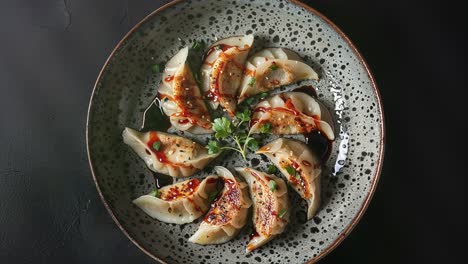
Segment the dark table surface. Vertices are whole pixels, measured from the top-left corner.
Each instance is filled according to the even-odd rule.
[[[0,148],[0,263],[155,263],[125,237],[113,222],[99,199],[89,170],[85,141],[85,125],[88,104],[94,82],[102,65],[116,44],[130,28],[146,15],[167,1],[147,0],[19,0],[15,1],[0,1]],[[413,260],[422,263],[432,260],[447,263],[458,249],[447,245],[446,226],[462,229],[463,217],[446,218],[460,206],[438,200],[449,192],[440,193],[439,178],[426,173],[431,170],[436,176],[452,173],[437,166],[415,166],[414,156],[421,157],[421,161],[427,163],[430,158],[416,150],[419,146],[424,147],[425,143],[411,137],[410,129],[415,128],[408,113],[409,100],[407,95],[416,95],[423,90],[425,94],[435,94],[435,89],[467,81],[464,77],[452,75],[448,81],[443,80],[447,65],[454,67],[461,66],[460,56],[466,55],[462,48],[467,46],[461,35],[455,34],[451,23],[461,22],[458,16],[462,8],[439,6],[411,2],[359,0],[352,1],[325,0],[306,2],[333,20],[355,43],[369,63],[379,85],[383,98],[387,124],[387,148],[382,177],[372,202],[364,217],[348,238],[320,263],[401,263]],[[449,191],[452,199],[464,201],[464,193],[454,181]],[[421,74],[431,81],[424,84],[409,81],[401,76]],[[415,190],[422,190],[425,196],[408,196]],[[425,115],[423,128],[429,128],[431,120]],[[422,103],[415,108],[417,113],[424,111]],[[435,217],[439,222],[433,225],[426,222]],[[447,19],[441,19],[437,14],[446,14]],[[415,44],[418,39],[423,40],[423,45]],[[432,56],[443,51],[443,57]],[[420,65],[410,70],[408,65]],[[413,179],[424,177],[423,181]]]

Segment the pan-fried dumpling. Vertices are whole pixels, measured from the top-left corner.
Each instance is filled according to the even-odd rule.
[[[201,95],[200,90],[194,78],[190,68],[187,62],[188,48],[186,47],[181,50],[170,60],[166,64],[161,85],[158,91],[162,109],[169,118],[171,125],[179,130],[197,134],[212,133],[210,115]]]
[[[333,120],[322,120],[322,112],[326,113],[324,117],[331,119],[331,116],[323,105],[307,94],[300,92],[285,92],[287,93],[278,94],[268,98],[258,103],[254,108],[251,120],[251,133],[260,133],[260,128],[266,123],[270,123],[273,134],[296,134],[307,133],[318,130],[323,133],[330,140],[334,140],[334,133],[332,127],[327,123]]]
[[[182,224],[192,222],[207,212],[210,207],[210,195],[216,192],[218,177],[214,176],[209,176],[201,181],[197,179],[188,180],[161,188],[155,193],[141,196],[132,202],[140,208],[151,217],[166,223]]]
[[[206,55],[203,63],[201,69],[202,88],[213,109],[217,108],[219,104],[227,111],[229,115],[234,116],[237,103],[237,95],[243,76],[244,67],[245,61],[252,45],[254,39],[253,35],[245,35],[231,37],[220,40],[211,45]]]
[[[248,244],[246,249],[247,253],[265,244],[279,234],[283,232],[289,220],[287,186],[283,180],[273,175],[269,175],[259,171],[249,168],[235,168],[246,180],[249,186],[253,204],[253,221],[254,231]]]
[[[316,156],[310,151],[306,144],[296,140],[281,138],[279,138],[260,148],[256,153],[266,155],[279,169],[299,195],[308,202],[308,211],[307,216],[309,220],[314,216],[320,204],[320,178],[321,170],[320,163]]]
[[[224,177],[224,189],[215,202],[211,207],[212,207],[205,217],[199,228],[193,236],[189,238],[189,241],[195,243],[204,245],[209,244],[219,244],[227,242],[236,236],[239,232],[241,228],[245,225],[247,220],[248,210],[252,203],[248,195],[247,184],[234,177],[230,171],[223,167],[217,166],[215,168],[218,175]]]
[[[288,49],[280,48],[266,48],[252,55],[247,61],[245,67],[245,74],[240,89],[239,102],[253,95],[271,90],[281,86],[290,84],[298,81],[311,79],[318,80],[318,75],[311,67],[304,63],[298,54]]]
[[[144,133],[139,132],[130,128],[125,128],[122,135],[124,142],[128,145],[143,159],[150,170],[174,177],[186,177],[191,175],[203,168],[219,154],[209,155],[205,147],[189,139],[178,136],[157,131],[152,131]]]

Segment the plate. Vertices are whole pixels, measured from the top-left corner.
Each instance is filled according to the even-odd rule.
[[[315,262],[336,247],[350,232],[360,219],[370,201],[377,184],[382,165],[384,144],[384,123],[381,99],[373,77],[367,65],[352,43],[332,22],[316,11],[298,1],[282,1],[238,0],[232,1],[205,0],[201,1],[174,1],[153,12],[134,27],[118,44],[104,65],[97,79],[89,107],[87,129],[88,154],[93,177],[102,200],[115,222],[130,240],[151,257],[163,263],[198,263],[257,262],[262,263]],[[303,221],[305,208],[296,197],[291,201],[299,203],[292,212],[290,224],[284,233],[258,250],[246,255],[245,250],[248,234],[245,229],[232,241],[221,245],[201,246],[187,241],[199,225],[195,223],[182,225],[167,224],[152,219],[132,204],[132,200],[155,189],[155,178],[140,159],[122,141],[121,133],[125,126],[136,128],[141,126],[143,113],[155,96],[161,75],[152,71],[152,65],[165,62],[180,49],[196,41],[211,43],[222,37],[251,33],[255,35],[254,49],[265,47],[286,47],[298,52],[319,74],[321,80],[300,83],[314,85],[319,99],[333,112],[337,138],[334,142],[330,158],[324,167],[322,178],[322,205],[315,218],[309,221]]]

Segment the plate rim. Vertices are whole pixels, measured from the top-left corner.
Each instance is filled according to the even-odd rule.
[[[379,125],[381,132],[379,144],[379,158],[377,162],[377,168],[375,173],[369,190],[358,212],[337,238],[318,255],[310,259],[305,263],[309,264],[314,263],[326,256],[338,246],[353,230],[360,221],[367,209],[374,194],[381,175],[385,151],[386,132],[385,131],[385,119],[382,98],[376,82],[371,70],[366,61],[357,48],[346,34],[333,22],[320,12],[304,3],[299,0],[286,0],[291,3],[305,9],[309,12],[317,16],[321,19],[340,35],[343,39],[350,47],[352,51],[363,66],[370,80],[370,83],[376,96],[380,122]],[[167,264],[168,263],[150,252],[129,234],[116,217],[106,200],[98,183],[91,158],[89,138],[89,131],[90,115],[93,104],[93,100],[104,73],[115,54],[130,36],[155,15],[168,8],[186,1],[187,0],[174,0],[159,7],[146,16],[128,31],[125,35],[117,44],[107,58],[98,75],[93,88],[89,102],[86,121],[86,147],[89,165],[94,182],[100,198],[107,211],[115,223],[129,240],[148,256],[157,261]]]

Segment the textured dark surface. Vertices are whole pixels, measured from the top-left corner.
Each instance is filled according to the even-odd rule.
[[[87,106],[94,82],[103,63],[115,45],[131,27],[147,14],[167,1],[79,0],[0,1],[0,106],[0,145],[3,149],[0,153],[0,263],[155,263],[129,241],[112,221],[98,197],[88,166],[85,142],[85,129]],[[383,97],[387,121],[387,150],[381,182],[366,214],[351,235],[321,263],[380,263],[405,262],[412,258],[421,262],[428,260],[449,262],[447,257],[459,249],[446,244],[450,239],[444,228],[449,227],[462,229],[463,217],[451,215],[464,207],[442,201],[437,197],[446,197],[448,188],[436,188],[440,178],[427,173],[431,170],[438,175],[451,175],[451,172],[440,169],[415,168],[416,161],[408,158],[417,156],[426,164],[433,160],[417,150],[425,145],[423,140],[413,139],[411,149],[408,128],[430,129],[429,125],[414,126],[407,112],[410,100],[402,95],[412,95],[419,91],[435,95],[439,84],[451,87],[466,82],[463,75],[454,75],[446,82],[441,79],[447,72],[446,67],[434,67],[429,65],[449,65],[456,69],[463,65],[460,58],[466,55],[462,36],[449,24],[460,20],[460,16],[446,8],[427,5],[403,4],[392,1],[306,1],[334,21],[354,42],[367,60],[374,73]],[[452,179],[450,189],[451,201],[463,201],[464,193]],[[428,125],[432,120],[422,113],[423,103],[416,101],[415,113]],[[413,78],[403,84],[405,77],[418,74],[432,80],[429,85],[420,83]],[[452,13],[447,20],[433,15],[436,10],[442,15]],[[426,219],[438,218],[438,225],[429,224]],[[410,177],[424,177],[424,182],[416,181]],[[424,195],[413,195],[414,190],[420,190]],[[444,52],[442,57],[432,57],[439,52]],[[413,7],[418,7],[417,12],[409,11]],[[423,40],[422,46],[413,40]]]

